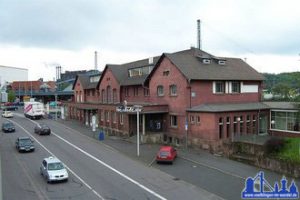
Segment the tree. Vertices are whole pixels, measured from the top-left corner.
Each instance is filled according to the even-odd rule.
[[[293,88],[292,88],[288,85],[284,83],[280,83],[276,85],[272,90],[272,92],[276,95],[280,95],[281,98],[286,99],[290,99],[292,94],[293,94]]]
[[[8,93],[8,101],[10,102],[14,102],[16,97],[15,93],[11,90],[9,90]]]

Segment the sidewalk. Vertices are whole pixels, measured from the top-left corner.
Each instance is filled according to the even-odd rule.
[[[272,180],[277,181],[281,179],[282,175],[277,173],[262,169],[249,165],[228,159],[217,155],[213,155],[205,150],[196,150],[192,149],[178,148],[178,156],[181,158],[196,164],[201,165],[206,167],[231,176],[244,180],[249,176],[253,176],[259,172],[259,171],[263,170],[268,177]],[[140,144],[140,157],[137,156],[137,152],[136,137],[130,139],[126,138],[122,138],[114,136],[106,136],[101,142],[134,159],[139,161],[148,166],[150,166],[154,160],[155,156],[161,145],[157,144]],[[100,129],[93,132],[91,127],[88,127],[78,121],[68,120],[64,121],[60,120],[58,122],[62,123],[67,126],[78,131],[83,134],[98,140]]]

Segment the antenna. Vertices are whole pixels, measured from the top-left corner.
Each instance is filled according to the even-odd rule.
[[[198,49],[202,50],[200,49],[202,49],[201,44],[201,21],[199,18],[197,21],[197,37],[198,35],[197,41],[197,45]]]

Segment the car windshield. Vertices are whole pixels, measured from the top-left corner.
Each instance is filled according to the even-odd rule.
[[[161,151],[160,154],[160,156],[168,156],[169,154],[169,152],[167,151]]]
[[[11,123],[7,123],[3,125],[3,126],[7,128],[11,128],[15,126]]]
[[[48,170],[59,170],[64,169],[64,167],[62,163],[60,162],[56,162],[58,163],[49,163],[48,166]]]
[[[29,139],[21,139],[20,141],[19,139],[19,144],[22,145],[31,145],[32,143],[33,142]]]
[[[46,125],[41,125],[41,128],[44,129],[48,129],[50,128]]]

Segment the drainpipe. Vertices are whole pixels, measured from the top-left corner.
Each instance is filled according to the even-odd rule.
[[[257,125],[257,135],[259,135],[259,131],[260,125],[259,126],[260,120],[260,108],[258,112]]]

